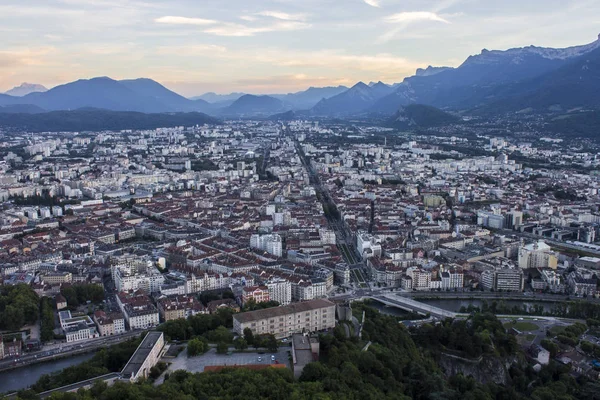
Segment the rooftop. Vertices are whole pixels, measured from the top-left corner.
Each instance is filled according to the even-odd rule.
[[[157,342],[164,336],[162,332],[153,331],[148,333],[136,350],[124,368],[121,373],[123,377],[128,378],[132,377],[137,376],[140,369],[152,351]]]
[[[314,310],[322,308],[335,306],[335,304],[328,300],[324,299],[318,299],[310,301],[295,303],[286,306],[274,307],[254,311],[246,312],[234,315],[233,318],[242,323],[258,320],[286,315],[296,313]]]

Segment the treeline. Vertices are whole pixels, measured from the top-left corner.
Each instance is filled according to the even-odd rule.
[[[141,342],[143,335],[139,338],[134,338],[110,347],[101,349],[90,360],[74,366],[68,367],[57,373],[53,374],[42,375],[40,378],[31,388],[33,392],[38,393],[64,386],[113,372],[120,372],[131,357]],[[21,393],[22,397],[26,397],[26,393]]]
[[[200,314],[184,319],[171,320],[160,325],[157,329],[165,334],[170,340],[180,340],[184,341],[196,337],[205,336],[221,327],[232,328],[233,324],[232,319],[233,311],[228,308],[223,308],[212,314]]]
[[[470,313],[481,312],[485,313],[490,312],[494,314],[521,315],[544,315],[545,311],[544,307],[539,304],[535,304],[528,306],[524,304],[510,306],[502,300],[498,301],[494,300],[490,302],[483,300],[480,307],[469,304],[467,307],[463,306],[459,309],[459,313]]]
[[[212,171],[219,170],[219,166],[209,159],[197,159],[191,161],[191,167],[192,171]]]
[[[54,302],[51,298],[43,297],[40,301],[40,315],[41,317],[40,338],[42,342],[46,342],[50,340],[54,339],[55,318],[54,307]]]
[[[118,131],[128,129],[136,130],[155,129],[164,127],[189,126],[220,123],[220,121],[205,114],[197,112],[181,113],[159,113],[149,114],[138,112],[122,112],[96,109],[90,110],[81,109],[72,111],[58,111],[36,114],[12,114],[0,113],[0,126],[16,128],[32,132],[45,132],[49,131],[58,132],[103,131]]]
[[[61,293],[67,301],[68,308],[75,308],[82,304],[86,304],[88,300],[93,303],[99,303],[103,301],[105,297],[104,289],[103,286],[92,284],[73,284],[75,285],[66,286],[61,289]]]
[[[462,306],[459,311],[461,313],[483,313],[490,312],[496,314],[518,315],[551,316],[563,318],[597,321],[600,327],[600,304],[583,301],[569,301],[553,303],[551,310],[546,310],[542,304],[534,304],[529,306],[523,305],[517,305],[509,306],[502,300],[498,301],[494,300],[490,302],[483,299],[481,307],[470,305],[466,307]]]
[[[243,369],[229,369],[216,373],[191,374],[185,371],[176,371],[169,376],[165,383],[157,387],[148,382],[137,384],[118,383],[110,387],[98,382],[90,391],[54,395],[54,400],[173,399],[246,399],[250,398],[292,400],[310,399],[327,400],[339,399],[374,400],[388,399],[403,400],[493,400],[547,400],[599,399],[600,383],[583,378],[576,379],[570,375],[570,367],[552,362],[537,373],[525,362],[512,362],[509,372],[509,383],[505,385],[491,383],[483,384],[461,374],[446,378],[433,355],[440,345],[436,341],[443,341],[451,347],[457,347],[459,339],[475,342],[475,336],[480,336],[483,344],[488,340],[507,349],[495,336],[503,333],[500,322],[492,314],[472,316],[463,326],[452,327],[462,321],[444,321],[439,338],[422,341],[418,337],[427,336],[433,327],[428,324],[409,333],[394,317],[382,315],[370,308],[364,308],[367,316],[363,332],[363,341],[356,338],[347,339],[341,327],[335,328],[333,335],[321,336],[321,361],[307,364],[299,380],[295,380],[290,369],[269,369],[258,371]],[[515,349],[505,360],[524,358],[519,350]],[[492,357],[501,357],[493,348],[483,348]],[[363,351],[366,340],[372,342],[367,351]],[[461,338],[449,339],[453,335],[462,335]]]
[[[29,285],[23,284],[12,286],[6,285],[0,287],[0,330],[17,330],[24,326],[33,324],[38,320],[40,300],[35,292]]]

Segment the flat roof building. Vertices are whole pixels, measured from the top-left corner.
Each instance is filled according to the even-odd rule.
[[[288,337],[295,333],[305,333],[319,331],[335,327],[335,304],[328,300],[324,299],[317,299],[310,301],[295,303],[285,306],[275,307],[237,314],[233,316],[233,321],[234,329],[239,335],[243,334],[244,329],[249,328],[257,335],[272,334],[279,338]]]
[[[122,379],[134,382],[142,378],[147,378],[151,368],[157,364],[161,356],[162,350],[164,346],[164,336],[162,332],[153,331],[148,333],[136,350],[124,368],[121,373]]]

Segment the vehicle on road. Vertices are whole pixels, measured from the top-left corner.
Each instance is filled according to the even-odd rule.
[[[262,357],[259,356],[258,358],[258,362],[261,362],[262,361]]]

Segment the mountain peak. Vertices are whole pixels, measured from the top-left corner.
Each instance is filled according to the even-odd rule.
[[[419,67],[416,71],[415,76],[421,76],[421,77],[434,75],[452,68],[453,67],[444,67],[446,66],[440,67],[434,67],[430,65],[428,67],[424,69]]]
[[[21,97],[31,93],[42,92],[46,92],[48,89],[42,85],[38,84],[33,84],[25,82],[20,85],[6,92],[5,94],[17,97]]]
[[[471,56],[467,58],[463,65],[470,64],[497,64],[504,60],[511,60],[515,63],[522,63],[522,57],[529,56],[537,57],[548,60],[566,60],[575,58],[586,54],[600,47],[600,34],[597,40],[587,44],[574,46],[563,48],[552,48],[533,46],[533,45],[517,48],[510,48],[506,50],[489,50],[484,48],[479,55]]]
[[[351,89],[360,88],[368,88],[369,86],[363,82],[361,81],[360,81],[354,85]]]

